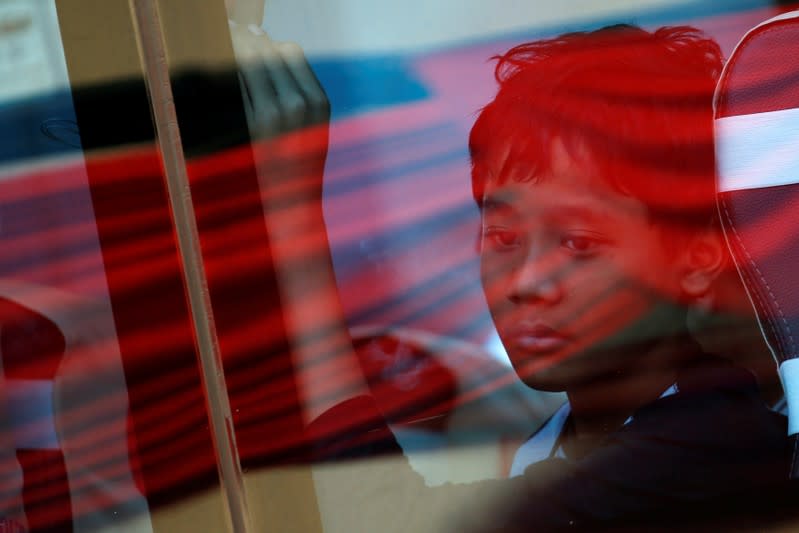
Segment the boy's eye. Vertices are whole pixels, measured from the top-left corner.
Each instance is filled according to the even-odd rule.
[[[520,238],[518,233],[512,230],[506,228],[490,227],[484,231],[484,238],[494,250],[510,250],[520,246]]]
[[[568,235],[562,238],[561,245],[570,251],[578,255],[586,256],[596,252],[603,242],[599,238],[583,235]]]

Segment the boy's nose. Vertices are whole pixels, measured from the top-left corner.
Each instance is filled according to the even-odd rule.
[[[563,288],[560,280],[563,274],[562,270],[564,265],[558,265],[557,254],[552,250],[539,252],[531,252],[522,265],[515,269],[511,283],[509,297],[514,303],[536,303],[555,304],[561,301],[563,297]]]

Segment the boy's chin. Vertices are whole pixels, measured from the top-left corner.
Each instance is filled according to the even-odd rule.
[[[559,359],[546,361],[531,359],[511,360],[517,375],[525,385],[534,389],[547,392],[567,392],[589,387],[610,385],[622,375],[628,375],[644,355],[662,342],[661,338],[642,340],[637,338],[635,342],[604,342],[587,349],[561,355]],[[672,363],[672,358],[668,352],[663,352],[664,358],[662,364],[667,366]]]
[[[529,387],[540,391],[549,392],[563,392],[578,386],[588,380],[590,381],[590,377],[577,375],[571,372],[556,368],[549,368],[530,373],[526,373],[517,371],[517,374],[523,383]]]
[[[595,367],[589,358],[584,357],[582,353],[567,351],[541,356],[532,355],[524,352],[518,353],[509,350],[508,355],[512,366],[518,378],[527,386],[537,390],[549,392],[563,392],[587,377]]]

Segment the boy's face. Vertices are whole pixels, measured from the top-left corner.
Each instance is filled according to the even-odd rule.
[[[681,330],[685,313],[673,302],[678,299],[681,271],[659,228],[651,222],[644,203],[624,195],[593,175],[589,157],[574,161],[558,139],[552,147],[552,171],[534,182],[488,183],[482,215],[481,258],[481,279],[495,326],[517,373],[527,385],[544,390],[565,390],[634,369],[637,352],[658,339]]]

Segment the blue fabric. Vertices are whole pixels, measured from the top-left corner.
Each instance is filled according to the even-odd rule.
[[[376,55],[374,56],[330,58],[316,57],[309,60],[330,101],[333,120],[383,107],[420,101],[429,98],[430,92],[416,76],[411,57],[398,55]]]
[[[79,151],[79,139],[76,133],[77,127],[70,91],[60,91],[14,101],[0,106],[0,164],[19,160],[30,159],[69,152]]]

